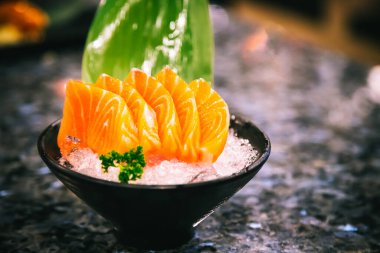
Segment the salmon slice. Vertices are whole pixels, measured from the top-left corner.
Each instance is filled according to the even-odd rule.
[[[186,82],[182,79],[171,69],[167,66],[156,75],[157,80],[164,85],[172,97],[179,120],[182,134],[181,139],[181,153],[179,159],[189,162],[194,162],[198,160],[198,153],[200,138],[200,125],[196,102],[193,91],[189,87]]]
[[[181,148],[181,143],[180,139],[181,135],[181,130],[179,121],[173,100],[167,89],[155,78],[147,75],[143,71],[133,68],[125,80],[125,82],[135,88],[138,92],[151,107],[155,111],[158,125],[158,132],[161,143],[161,154],[167,158],[178,157],[180,156]]]
[[[158,150],[161,148],[161,144],[158,133],[158,127],[157,122],[156,115],[153,109],[147,104],[142,96],[138,93],[136,89],[126,83],[121,81],[118,79],[105,74],[103,74],[96,80],[95,86],[109,91],[121,96],[124,100],[131,111],[138,130],[138,137],[139,143],[143,148],[145,154],[153,152]]]
[[[112,150],[123,153],[138,145],[137,130],[131,113],[122,97],[113,93],[100,88],[85,84],[80,81],[70,80],[66,87],[66,96],[64,104],[63,115],[60,128],[58,135],[57,142],[63,157],[67,156],[74,148],[83,148],[87,147],[99,154],[105,154]]]
[[[200,160],[206,162],[214,162],[219,156],[223,150],[228,136],[229,126],[229,113],[228,106],[226,103],[216,91],[212,89],[210,84],[203,79],[198,79],[191,82],[189,86],[194,92],[199,116],[200,126],[200,148],[199,150]]]

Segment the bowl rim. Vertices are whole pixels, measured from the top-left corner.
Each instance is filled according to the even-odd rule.
[[[123,184],[118,182],[110,181],[89,176],[70,169],[60,164],[54,159],[48,156],[44,148],[43,141],[47,133],[60,124],[61,120],[60,118],[50,124],[43,130],[39,136],[37,144],[38,151],[42,159],[48,166],[51,169],[49,165],[53,166],[60,172],[69,176],[75,177],[79,179],[103,185],[123,188],[147,190],[157,190],[159,189],[164,190],[199,187],[217,184],[221,184],[227,181],[234,181],[249,173],[258,172],[263,165],[268,160],[271,150],[271,143],[268,135],[250,121],[247,121],[235,115],[231,115],[231,120],[248,124],[252,127],[256,128],[263,136],[265,141],[265,147],[260,157],[256,159],[239,171],[228,176],[226,176],[215,179],[198,182],[183,184],[167,184],[159,185],[137,184]],[[55,174],[54,170],[51,171]]]

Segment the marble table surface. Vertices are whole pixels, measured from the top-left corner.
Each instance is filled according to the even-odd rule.
[[[232,111],[254,122],[268,134],[272,142],[272,153],[268,162],[251,182],[198,226],[194,239],[180,248],[163,252],[380,252],[380,67],[364,65],[337,53],[318,48],[292,36],[254,26],[244,25],[223,15],[214,15],[216,52],[215,71],[215,87],[229,104]],[[50,123],[61,117],[64,95],[64,84],[68,78],[80,78],[82,48],[62,48],[41,52],[27,52],[14,58],[0,60],[0,252],[141,252],[137,250],[120,245],[112,233],[112,226],[65,188],[52,174],[39,158],[36,147],[38,135]]]

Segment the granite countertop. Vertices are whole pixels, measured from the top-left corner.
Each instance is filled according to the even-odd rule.
[[[215,28],[216,48],[216,66],[215,87],[230,105],[231,110],[254,122],[270,136],[272,143],[272,154],[268,162],[253,180],[236,195],[198,226],[195,238],[182,247],[169,252],[380,252],[380,85],[380,68],[363,65],[341,55],[324,50],[290,36],[242,24],[222,16],[216,16]],[[50,172],[40,159],[36,147],[38,135],[46,126],[60,117],[63,104],[63,87],[67,78],[80,78],[81,54],[83,50],[74,48],[61,48],[40,54],[31,52],[15,59],[2,60],[0,64],[0,165],[0,252],[140,252],[136,249],[126,248],[116,241],[110,224],[83,203],[63,186]]]

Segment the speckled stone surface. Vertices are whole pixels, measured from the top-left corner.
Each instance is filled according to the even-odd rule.
[[[272,32],[265,33],[257,27],[249,27],[227,18],[222,14],[215,17],[216,49],[216,69],[215,86],[230,105],[231,110],[253,121],[270,136],[273,147],[270,160],[250,183],[197,227],[195,238],[180,248],[165,252],[380,252],[380,105],[375,101],[374,87],[367,84],[368,74],[374,72],[373,68],[359,64],[340,55],[323,50],[289,36]],[[39,54],[30,53],[24,58],[1,62],[0,75],[0,252],[141,252],[119,244],[113,234],[111,225],[98,215],[62,186],[41,161],[36,150],[36,144],[39,133],[49,124],[60,117],[63,103],[63,85],[66,78],[80,78],[81,49],[62,49]]]

